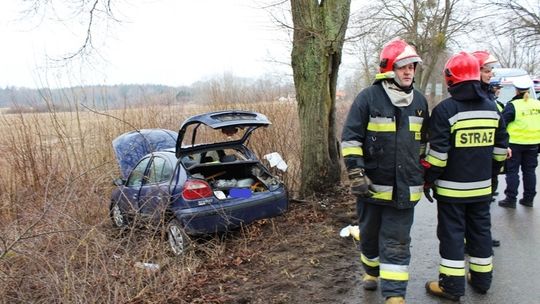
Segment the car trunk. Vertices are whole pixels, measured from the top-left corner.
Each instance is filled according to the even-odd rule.
[[[266,192],[275,189],[279,186],[279,181],[274,177],[257,161],[238,161],[230,163],[212,163],[196,165],[188,169],[189,174],[194,178],[203,179],[207,181],[212,188],[215,196],[219,199],[224,199],[234,197],[249,197],[259,192]]]

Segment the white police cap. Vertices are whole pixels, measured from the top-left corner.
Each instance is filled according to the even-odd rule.
[[[525,90],[529,89],[532,85],[532,81],[530,79],[522,78],[518,78],[514,80],[513,79],[513,84],[516,89],[521,90]]]

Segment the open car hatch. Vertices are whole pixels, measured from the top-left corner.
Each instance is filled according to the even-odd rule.
[[[272,124],[265,115],[256,112],[235,110],[221,111],[207,113],[190,117],[181,125],[176,144],[176,156],[180,157],[184,152],[188,152],[194,149],[200,149],[206,146],[211,146],[227,144],[243,144],[254,130],[262,126],[264,127]],[[214,130],[218,130],[217,135],[212,135],[208,134],[202,130],[201,125]]]

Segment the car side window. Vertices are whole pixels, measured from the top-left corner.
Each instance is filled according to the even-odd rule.
[[[137,187],[142,185],[142,183],[146,169],[150,160],[150,156],[140,161],[137,165],[132,171],[130,175],[126,184],[126,186],[131,187]]]
[[[158,183],[162,182],[167,181],[171,178],[173,172],[173,168],[164,158],[158,157],[154,157],[148,173],[148,183]]]

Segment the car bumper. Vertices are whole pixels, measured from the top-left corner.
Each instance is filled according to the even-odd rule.
[[[265,193],[259,197],[248,199],[240,199],[193,208],[174,210],[175,217],[183,223],[186,233],[193,235],[200,234],[207,234],[230,230],[253,222],[260,219],[269,218],[283,214],[288,208],[288,198],[285,190]]]

